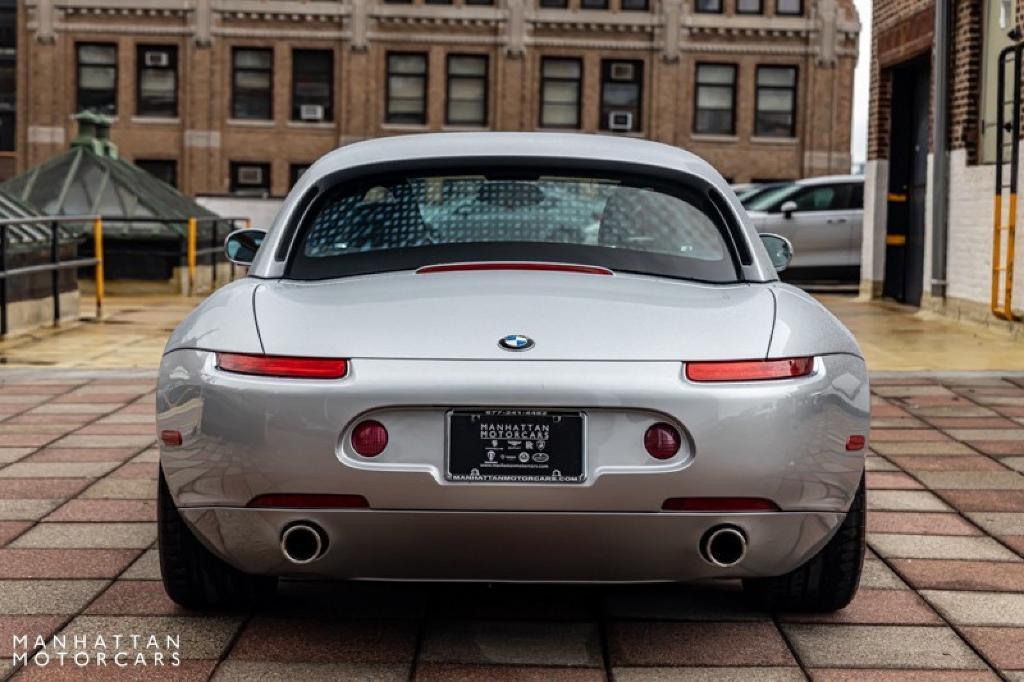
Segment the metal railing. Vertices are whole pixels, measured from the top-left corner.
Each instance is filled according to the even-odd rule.
[[[0,219],[0,336],[8,333],[8,280],[39,273],[51,272],[50,280],[54,325],[59,324],[61,317],[60,286],[60,271],[93,266],[95,271],[96,318],[101,317],[104,292],[103,247],[103,219],[98,216],[34,216],[20,218]],[[50,236],[49,262],[12,268],[8,269],[7,237],[9,227],[22,225],[27,226],[49,225]],[[63,224],[89,224],[93,226],[94,256],[90,258],[76,258],[64,261],[60,259],[61,232],[59,227]]]
[[[223,252],[223,244],[216,228],[219,223],[224,222],[233,228],[239,223],[243,224],[245,229],[251,228],[251,220],[247,217],[192,217],[188,219],[186,241],[186,267],[188,279],[187,291],[188,295],[193,295],[196,278],[198,256],[209,255],[212,281],[211,287],[215,289],[217,282],[217,256]],[[198,227],[199,223],[212,223],[210,231],[210,245],[203,248],[198,248]],[[232,276],[235,270],[232,264]]]

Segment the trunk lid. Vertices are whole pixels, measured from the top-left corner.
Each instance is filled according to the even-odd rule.
[[[611,276],[554,272],[504,271],[467,271],[420,274],[401,272],[314,282],[270,281],[259,286],[254,297],[255,314],[265,353],[277,355],[422,359],[625,360],[668,361],[765,358],[774,320],[774,297],[767,286],[755,284],[715,285],[625,274]],[[526,352],[516,353],[500,348],[499,339],[514,334],[528,336],[536,345]]]

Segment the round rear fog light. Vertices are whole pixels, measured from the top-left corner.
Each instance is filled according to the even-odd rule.
[[[681,446],[681,436],[675,427],[666,423],[656,423],[648,428],[644,436],[644,447],[652,457],[659,459],[668,459],[676,455]]]
[[[372,420],[360,422],[353,430],[351,436],[352,447],[357,453],[365,457],[373,457],[379,455],[386,447],[388,443],[388,434],[386,428],[379,422]]]

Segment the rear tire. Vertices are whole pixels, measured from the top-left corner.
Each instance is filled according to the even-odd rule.
[[[743,580],[745,592],[759,605],[770,610],[805,612],[832,612],[843,608],[851,602],[858,588],[865,554],[866,526],[865,481],[863,477],[849,511],[835,534],[817,554],[797,569],[781,576]]]
[[[241,572],[215,556],[192,534],[174,503],[161,470],[158,485],[158,533],[160,566],[165,591],[172,600],[182,606],[193,609],[247,607],[272,595],[277,585],[277,577],[255,576]]]

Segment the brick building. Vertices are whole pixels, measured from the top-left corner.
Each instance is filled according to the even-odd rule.
[[[16,105],[16,45],[17,27],[16,0],[0,0],[0,180],[12,175],[15,169]]]
[[[372,136],[433,130],[577,130],[643,136],[692,149],[708,158],[732,181],[788,178],[848,171],[852,87],[859,23],[850,0],[175,0],[26,0],[19,2],[19,31],[17,169],[23,170],[64,149],[75,130],[69,116],[81,107],[115,115],[112,137],[122,153],[191,194],[254,193],[281,196],[309,163],[336,146]]]
[[[1015,43],[1024,13],[1022,0],[944,0],[948,41],[936,36],[936,0],[875,0],[872,22],[871,93],[867,156],[861,293],[872,297],[885,296],[962,318],[1005,324],[993,314],[993,241],[995,210],[999,53]],[[1016,316],[1024,302],[1024,264],[1020,262],[1010,282]],[[940,91],[936,87],[937,57],[946,59],[947,83]],[[945,170],[935,177],[936,127],[945,152],[938,156]],[[1005,98],[1011,97],[1015,88],[1010,64],[1004,71]],[[998,280],[996,305],[1005,303],[1005,278]],[[1008,188],[1003,190],[1002,225],[1008,221]],[[1006,231],[1002,231],[998,252],[1006,258]],[[937,104],[949,110],[947,117],[936,116]],[[1015,251],[1020,254],[1024,241],[1018,232]],[[1003,107],[1008,122],[1013,106]],[[1002,159],[1008,163],[1011,151],[1006,148]],[[1021,325],[1009,325],[1018,334]]]

